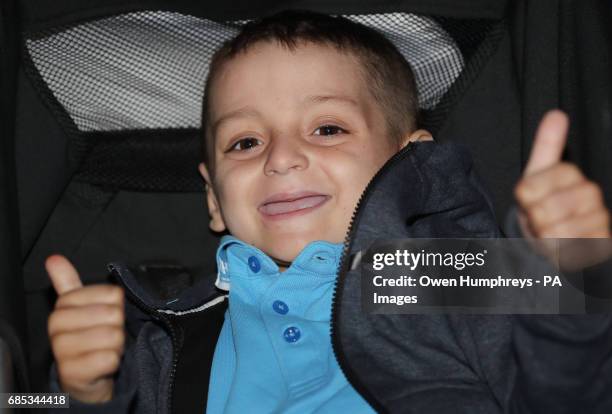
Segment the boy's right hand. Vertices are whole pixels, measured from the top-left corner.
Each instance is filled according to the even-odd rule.
[[[71,397],[87,403],[99,403],[111,400],[114,382],[113,376],[118,370],[125,343],[124,322],[124,292],[120,287],[109,285],[93,285],[84,287],[74,266],[62,255],[54,255],[47,258],[45,266],[58,297],[54,309],[48,320],[48,331],[52,349],[56,362],[60,385],[63,391],[69,393]]]

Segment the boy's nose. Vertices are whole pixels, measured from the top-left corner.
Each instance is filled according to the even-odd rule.
[[[292,170],[302,170],[308,167],[308,159],[301,146],[296,140],[280,140],[270,145],[268,156],[264,168],[264,173],[266,176],[270,176],[274,174],[279,174],[283,175],[288,173]]]

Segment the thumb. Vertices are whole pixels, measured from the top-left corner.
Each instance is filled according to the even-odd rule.
[[[525,176],[547,169],[560,161],[567,138],[569,123],[567,115],[563,112],[559,110],[552,110],[545,114],[538,127],[529,159],[523,174]]]
[[[48,273],[54,288],[58,296],[83,286],[77,271],[68,259],[61,255],[53,255],[48,257],[45,263],[45,267]]]

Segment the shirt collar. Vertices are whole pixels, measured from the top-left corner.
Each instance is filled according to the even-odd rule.
[[[266,253],[254,246],[244,242],[231,235],[225,235],[221,239],[216,255],[217,267],[217,279],[215,285],[220,289],[230,291],[230,275],[236,275],[258,277],[279,274],[280,270],[278,266]],[[290,267],[282,274],[305,273],[320,277],[335,277],[343,248],[343,243],[333,243],[321,240],[317,240],[307,244],[293,261]]]

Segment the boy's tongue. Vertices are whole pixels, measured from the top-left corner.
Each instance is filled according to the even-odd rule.
[[[315,206],[325,201],[326,197],[325,195],[314,195],[301,198],[291,201],[287,201],[271,202],[260,207],[261,212],[268,215],[275,215],[287,213]]]

